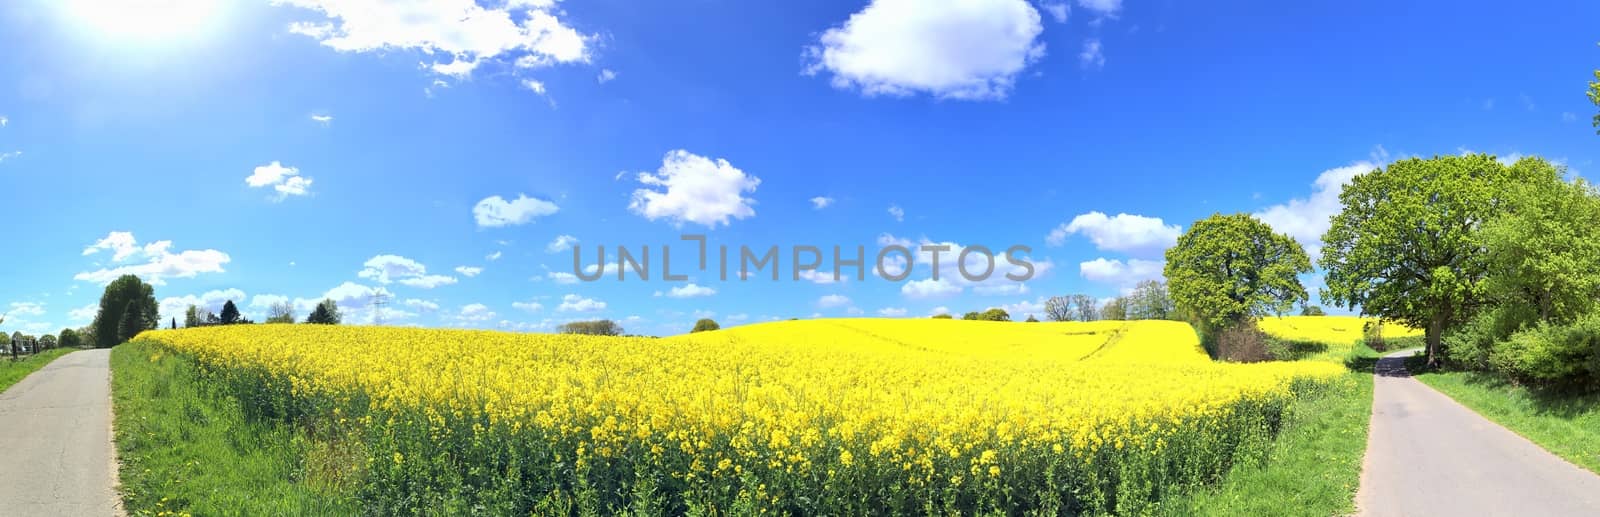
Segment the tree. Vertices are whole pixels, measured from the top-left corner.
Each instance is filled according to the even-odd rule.
[[[63,329],[59,334],[58,345],[63,348],[77,348],[83,346],[83,341],[78,333],[71,329]]]
[[[1322,316],[1326,314],[1322,307],[1316,305],[1302,304],[1302,308],[1300,314],[1302,316]]]
[[[1035,318],[1031,313],[1025,321],[1026,322],[1039,322],[1039,320]]]
[[[311,324],[325,324],[336,325],[341,324],[342,318],[336,302],[331,299],[325,299],[316,306],[305,322]]]
[[[565,323],[558,327],[559,332],[565,334],[597,335],[606,336],[618,336],[623,334],[623,328],[613,320],[594,320],[592,321],[577,321]]]
[[[983,321],[1011,321],[1011,317],[1005,310],[998,308],[990,308],[978,314],[977,319]]]
[[[1123,297],[1116,297],[1109,301],[1102,307],[1098,311],[1101,320],[1110,320],[1114,321],[1127,319],[1127,310],[1126,312],[1127,300]]]
[[[1504,209],[1507,194],[1515,184],[1537,182],[1555,171],[1541,160],[1527,158],[1508,168],[1487,154],[1406,159],[1352,179],[1339,196],[1343,207],[1323,237],[1324,247],[1320,264],[1326,272],[1326,287],[1322,292],[1322,300],[1424,330],[1429,366],[1439,363],[1442,333],[1470,317],[1482,302],[1488,260],[1474,238],[1475,229]]]
[[[123,275],[107,285],[100,301],[99,310],[92,326],[97,346],[104,348],[113,346],[121,342],[124,337],[132,337],[124,331],[134,329],[141,330],[153,329],[158,325],[159,309],[154,296],[153,287],[145,283],[134,275]],[[123,328],[124,313],[131,307],[137,307],[139,319],[128,322],[129,328]]]
[[[185,311],[185,328],[189,328],[201,326],[203,323],[203,319],[201,318],[200,309],[195,305],[190,304]]]
[[[1146,280],[1138,283],[1131,293],[1126,296],[1126,313],[1127,319],[1167,320],[1173,318],[1174,305],[1169,295],[1167,285],[1163,282],[1156,280]]]
[[[710,318],[702,318],[697,321],[690,333],[719,330],[720,328],[719,324]]]
[[[1476,247],[1482,250],[1489,271],[1484,285],[1486,298],[1498,304],[1510,306],[1525,314],[1519,325],[1539,321],[1565,325],[1594,310],[1600,301],[1600,223],[1600,192],[1580,178],[1571,184],[1560,179],[1564,171],[1542,159],[1526,158],[1511,166],[1539,169],[1534,178],[1509,186],[1505,212],[1486,221],[1474,236]]]
[[[971,311],[964,314],[961,320],[969,320],[973,321],[980,320],[983,315],[979,312],[975,311]]]
[[[1095,321],[1101,319],[1100,309],[1098,301],[1094,298],[1086,294],[1076,294],[1071,297],[1071,304],[1074,309],[1073,319],[1084,322]]]
[[[942,313],[931,316],[932,319],[953,319],[952,315],[948,313]]]
[[[39,338],[38,341],[41,349],[57,348],[59,346],[57,337],[48,334]]]
[[[1073,319],[1075,315],[1073,309],[1071,297],[1057,296],[1053,296],[1046,300],[1044,306],[1044,310],[1048,320],[1060,322],[1061,321],[1069,321]]]
[[[122,312],[121,319],[117,327],[117,343],[125,342],[134,338],[142,331],[154,327],[145,325],[146,320],[143,307],[138,300],[130,300]]]
[[[265,323],[294,323],[296,319],[292,304],[286,301],[271,304],[268,310],[268,316]]]
[[[240,323],[240,313],[236,306],[232,300],[227,300],[221,310],[220,318],[223,325],[230,325]]]
[[[1310,261],[1301,245],[1289,236],[1273,232],[1272,228],[1251,215],[1241,213],[1229,215],[1215,214],[1192,225],[1167,252],[1164,273],[1172,300],[1196,318],[1204,333],[1235,326],[1261,315],[1284,312],[1309,296],[1297,276],[1311,271]]]

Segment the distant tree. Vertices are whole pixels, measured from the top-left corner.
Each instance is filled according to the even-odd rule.
[[[1547,181],[1557,170],[1538,158],[1523,159],[1508,168],[1488,154],[1407,159],[1353,178],[1339,196],[1344,209],[1333,217],[1325,236],[1321,266],[1326,272],[1322,300],[1389,321],[1424,330],[1429,365],[1436,365],[1440,357],[1442,337],[1446,330],[1470,318],[1482,302],[1489,259],[1472,237],[1477,228],[1502,210],[1514,185]]]
[[[71,329],[63,329],[59,334],[58,345],[63,348],[74,348],[83,347],[83,343],[79,334],[75,331]]]
[[[108,284],[101,298],[97,315],[92,325],[97,346],[104,348],[113,346],[138,333],[127,334],[129,330],[144,330],[153,329],[158,325],[159,311],[154,295],[153,287],[147,284],[134,275],[123,275]],[[138,319],[124,324],[124,315],[132,307],[138,307]]]
[[[147,325],[143,307],[139,300],[130,300],[122,312],[121,320],[117,327],[117,343],[125,342],[134,338],[142,331],[154,327]]]
[[[305,323],[312,324],[323,324],[336,325],[341,324],[342,317],[336,302],[331,299],[325,299],[319,303],[308,317]]]
[[[1046,300],[1044,306],[1044,311],[1047,318],[1052,321],[1069,321],[1073,319],[1075,315],[1070,297],[1062,296],[1053,296]]]
[[[1112,299],[1099,309],[1099,315],[1101,320],[1110,320],[1114,321],[1127,319],[1127,310],[1126,312],[1127,300],[1123,297],[1117,297]]]
[[[701,318],[694,325],[691,333],[720,330],[719,324],[710,318]]]
[[[1039,320],[1035,318],[1031,313],[1025,321],[1026,322],[1039,322]]]
[[[1086,294],[1076,294],[1071,297],[1071,305],[1073,309],[1073,314],[1072,319],[1084,322],[1095,321],[1101,319],[1100,309],[1098,301],[1093,297]]]
[[[1325,312],[1321,306],[1304,304],[1303,303],[1300,315],[1303,316],[1321,316],[1325,315]]]
[[[230,325],[240,323],[240,312],[232,300],[227,300],[223,306],[221,312],[220,317],[222,325]]]
[[[953,319],[952,315],[948,313],[942,313],[931,316],[932,319]]]
[[[977,319],[984,321],[1011,321],[1011,317],[1005,310],[998,308],[990,308],[981,313],[979,313]]]
[[[982,320],[982,314],[976,311],[972,311],[964,314],[961,320]]]
[[[268,316],[265,323],[294,323],[296,319],[292,304],[286,301],[271,304],[268,310]]]
[[[1163,320],[1172,319],[1175,310],[1173,302],[1170,297],[1165,283],[1158,280],[1145,280],[1138,283],[1133,290],[1125,297],[1126,303],[1125,307],[1127,319],[1140,320]]]
[[[623,328],[613,320],[594,320],[592,321],[577,321],[565,323],[558,327],[558,332],[566,334],[598,335],[607,336],[618,336],[624,333]]]
[[[204,320],[202,319],[200,309],[195,305],[190,304],[185,311],[185,321],[184,325],[186,328],[202,326]]]
[[[37,339],[41,349],[46,349],[57,348],[59,345],[58,340],[56,336],[46,334]]]
[[[1229,215],[1216,214],[1193,224],[1166,253],[1165,275],[1173,302],[1187,309],[1198,321],[1204,333],[1242,324],[1258,316],[1286,311],[1309,296],[1297,276],[1311,271],[1310,260],[1299,243],[1287,235],[1274,232],[1272,228],[1251,215],[1241,213]]]

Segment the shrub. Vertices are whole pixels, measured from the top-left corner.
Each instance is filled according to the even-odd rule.
[[[1386,351],[1386,346],[1383,336],[1383,322],[1380,320],[1364,321],[1362,331],[1364,344],[1374,351],[1381,352]]]
[[[691,333],[719,330],[720,329],[720,325],[712,319],[707,318],[703,318],[698,320],[692,328]]]
[[[577,321],[565,323],[558,327],[558,332],[565,334],[597,335],[608,336],[619,336],[623,334],[623,329],[617,322],[610,320],[594,320],[592,321]]]
[[[1600,375],[1596,368],[1596,353],[1600,348],[1600,312],[1579,318],[1570,325],[1542,324],[1514,333],[1490,352],[1489,362],[1494,368],[1515,378],[1546,384],[1566,387],[1593,386]]]
[[[1252,319],[1226,328],[1212,333],[1214,353],[1217,359],[1233,362],[1257,362],[1270,360],[1273,358],[1269,348],[1269,338],[1256,324]]]
[[[953,315],[946,313],[938,314],[931,316],[932,319],[953,319]]]

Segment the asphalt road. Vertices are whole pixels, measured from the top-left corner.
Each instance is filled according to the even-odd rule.
[[[110,420],[109,349],[74,352],[61,357],[0,394],[0,516],[108,516],[117,514]]]
[[[1488,420],[1408,375],[1403,365],[1403,354],[1392,354],[1378,362],[1369,440],[1357,503],[1362,516],[1600,516],[1600,477],[1565,461],[1512,432]]]

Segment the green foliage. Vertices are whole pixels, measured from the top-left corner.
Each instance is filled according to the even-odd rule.
[[[56,336],[46,334],[38,339],[41,349],[47,349],[56,348],[59,346],[58,341]]]
[[[79,333],[71,329],[62,329],[58,335],[58,346],[62,348],[79,348],[85,345]]]
[[[1099,308],[1095,299],[1087,294],[1075,294],[1066,296],[1057,296],[1047,299],[1044,305],[1044,311],[1047,318],[1052,321],[1094,321],[1100,319]]]
[[[154,296],[153,287],[145,283],[134,275],[123,275],[107,285],[101,298],[97,315],[92,326],[96,340],[95,345],[103,348],[113,346],[121,342],[143,330],[153,329],[158,325],[159,307]],[[137,308],[137,316],[124,324],[124,314],[132,308]]]
[[[984,311],[979,315],[978,319],[984,321],[1011,321],[1011,317],[1005,310],[998,308],[991,308]]]
[[[1325,312],[1322,307],[1315,305],[1302,305],[1301,316],[1324,316]]]
[[[1589,88],[1587,94],[1592,103],[1600,108],[1600,70],[1594,71],[1595,81],[1588,84]],[[1596,114],[1593,118],[1593,124],[1597,129],[1597,134],[1600,134],[1600,114]]]
[[[961,319],[964,320],[976,321],[981,319],[981,313],[976,311],[971,311],[964,314]]]
[[[619,336],[624,334],[623,328],[617,322],[607,319],[602,320],[584,321],[576,321],[563,324],[558,327],[558,332],[566,334],[599,335],[604,336]]]
[[[3,392],[32,373],[40,369],[61,356],[77,350],[68,348],[56,348],[29,355],[22,355],[16,360],[11,359],[9,353],[9,342],[0,347],[0,355],[4,355],[0,359],[0,392]]]
[[[1039,321],[1036,317],[1031,314],[1030,314],[1025,321],[1026,322],[1039,322]]]
[[[953,319],[953,315],[946,313],[942,313],[940,314],[936,314],[930,317],[933,319]]]
[[[1502,211],[1513,184],[1537,181],[1554,170],[1535,166],[1527,159],[1509,168],[1485,153],[1461,156],[1438,156],[1430,159],[1410,158],[1353,178],[1340,194],[1343,210],[1333,218],[1325,237],[1321,265],[1326,272],[1323,300],[1351,308],[1360,307],[1363,313],[1426,330],[1429,363],[1438,361],[1442,331],[1467,319],[1482,302],[1488,265],[1473,235],[1475,227]]]
[[[336,302],[331,299],[326,299],[319,303],[308,317],[305,323],[312,324],[326,324],[335,325],[340,324],[342,320],[342,316]]]
[[[1131,320],[1166,320],[1173,319],[1176,312],[1175,307],[1165,283],[1157,280],[1145,280],[1138,283],[1132,291],[1125,298],[1125,318]]]
[[[203,320],[201,316],[200,309],[195,305],[189,305],[185,312],[185,319],[184,328],[190,328],[197,327],[203,324]]]
[[[1571,323],[1565,324],[1542,322],[1514,333],[1508,338],[1495,344],[1489,353],[1488,362],[1492,368],[1513,378],[1538,384],[1562,387],[1580,387],[1600,385],[1595,381],[1600,380],[1600,312],[1589,314]]]
[[[719,330],[721,325],[709,318],[702,318],[697,321],[690,333]]]
[[[1123,297],[1116,297],[1109,301],[1099,309],[1099,315],[1101,320],[1110,320],[1115,321],[1127,319],[1127,300]]]
[[[1166,253],[1165,275],[1173,302],[1194,316],[1202,329],[1221,329],[1240,325],[1254,317],[1281,313],[1309,297],[1297,276],[1311,271],[1310,261],[1300,244],[1286,235],[1274,233],[1269,226],[1249,214],[1216,215],[1193,224]]]
[[[1474,236],[1474,243],[1483,250],[1488,270],[1484,286],[1486,298],[1496,303],[1529,307],[1538,320],[1565,324],[1595,310],[1600,300],[1600,193],[1582,179],[1569,183],[1561,180],[1562,169],[1538,158],[1523,158],[1512,169],[1526,169],[1527,179],[1507,186],[1506,210],[1484,223]]]
[[[232,300],[227,300],[222,308],[220,316],[221,324],[226,325],[236,324],[240,322],[240,313],[236,306]]]
[[[278,302],[273,304],[269,308],[266,323],[294,323],[296,319],[293,307],[289,302]]]

